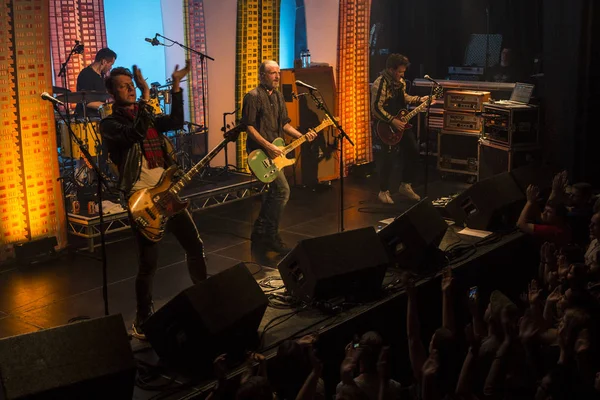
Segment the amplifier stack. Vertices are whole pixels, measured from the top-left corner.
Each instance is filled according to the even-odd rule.
[[[505,172],[510,171],[521,166],[538,162],[541,157],[541,150],[539,144],[539,108],[533,105],[523,104],[509,104],[498,102],[494,103],[485,103],[482,115],[483,121],[483,127],[482,136],[479,143],[479,158],[480,162],[479,175],[480,180]]]
[[[438,136],[438,168],[441,172],[465,174],[470,176],[472,181],[477,178],[479,169],[478,142],[484,128],[484,121],[481,115],[484,109],[484,104],[490,100],[490,92],[482,91],[451,90],[446,92],[444,104],[444,115],[443,128]]]

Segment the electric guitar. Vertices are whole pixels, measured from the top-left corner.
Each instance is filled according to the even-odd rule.
[[[257,149],[251,152],[248,156],[248,164],[250,169],[257,179],[264,183],[269,183],[275,180],[278,172],[285,167],[296,163],[296,158],[288,159],[286,155],[307,140],[306,134],[286,146],[283,138],[277,138],[271,143],[283,149],[283,154],[273,159],[269,158],[265,151],[261,149]],[[317,133],[323,129],[334,124],[327,116],[319,125],[311,130]]]
[[[244,127],[239,125],[224,133],[224,140],[213,149],[187,172],[175,183],[173,177],[178,170],[176,165],[169,166],[163,173],[157,185],[152,188],[140,189],[133,194],[128,201],[129,211],[138,230],[150,241],[157,242],[161,240],[164,235],[166,224],[169,218],[187,208],[189,200],[182,201],[179,197],[180,191],[188,184],[197,173],[201,172],[206,165],[226,146],[228,142],[235,141]]]
[[[409,112],[405,109],[400,110],[395,116],[394,118],[402,121],[406,123],[404,129],[398,130],[390,123],[382,121],[377,121],[376,130],[377,135],[384,144],[391,146],[398,144],[402,138],[405,130],[412,128],[412,125],[408,123],[412,118],[427,107],[430,100],[428,97],[428,99]],[[443,88],[438,86],[433,89],[433,100],[443,96]]]

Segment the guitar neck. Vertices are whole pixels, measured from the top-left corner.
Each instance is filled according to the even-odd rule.
[[[297,147],[304,143],[307,139],[305,135],[302,135],[301,137],[295,140],[283,148],[283,151],[284,155],[285,155],[292,151]]]
[[[283,151],[284,155],[287,154],[293,150],[297,147],[304,143],[307,139],[306,135],[302,135],[301,137],[295,140],[283,148]],[[332,125],[332,123],[329,118],[327,118],[316,127],[311,130],[315,132],[316,134],[326,127]]]
[[[201,160],[196,164],[186,173],[183,176],[177,183],[172,186],[169,190],[173,195],[177,195],[186,185],[190,183],[193,177],[198,173],[223,149],[230,140],[229,139],[225,139],[214,148]]]
[[[427,107],[428,101],[430,100],[427,100],[415,108],[410,112],[406,114],[403,118],[404,121],[407,122],[411,119],[417,114]]]

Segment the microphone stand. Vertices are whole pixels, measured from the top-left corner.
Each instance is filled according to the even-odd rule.
[[[66,61],[61,64],[61,68],[59,71],[58,76],[63,78],[63,85],[66,90],[65,93],[64,105],[66,112],[66,120],[59,111],[60,116],[70,133],[69,136],[71,136],[71,121],[68,95],[69,97],[70,89],[66,86],[68,85],[67,72],[67,66],[73,54],[75,54],[80,42],[75,40],[75,44],[68,55]],[[64,176],[57,179],[62,180],[63,192],[63,200],[65,204],[65,215],[66,219],[65,222],[68,227],[69,220],[68,201],[66,191],[65,177]],[[77,186],[75,168],[75,162],[72,160],[70,167],[73,181],[74,188],[78,187]],[[68,146],[71,156],[73,155],[73,146],[71,140],[69,140]],[[57,109],[56,103],[54,106],[55,110]],[[66,144],[62,144],[64,147]]]
[[[425,143],[425,161],[424,180],[425,178],[424,187],[424,198],[428,196],[428,187],[429,155],[429,150],[430,128],[430,120],[429,122],[431,104],[433,99],[433,90],[436,85],[432,82],[427,106],[426,110],[425,121],[425,125],[426,129],[425,130],[426,134]]]
[[[205,94],[207,89],[204,80],[204,70],[205,58],[210,60],[215,61],[213,58],[201,52],[191,48],[169,38],[164,36],[157,33],[156,36],[164,39],[169,41],[174,44],[176,44],[183,49],[196,55],[200,56],[200,80],[202,87],[202,98],[203,124],[205,126],[207,126],[206,119],[207,121],[206,110],[206,103]],[[205,149],[208,150],[208,135],[206,135],[205,142]]]
[[[228,126],[226,122],[226,116],[229,115],[233,115],[239,110],[237,109],[231,112],[227,112],[223,113],[223,126],[222,130],[225,134],[228,130]],[[225,174],[227,175],[229,171],[228,154],[228,146],[226,145],[224,149],[225,163]]]
[[[70,140],[75,140],[88,165],[95,173],[98,181],[97,186],[97,196],[99,204],[100,237],[101,239],[101,248],[102,268],[103,292],[104,309],[105,315],[109,315],[108,290],[106,251],[106,247],[104,227],[104,217],[102,199],[102,186],[104,185],[107,190],[108,188],[108,179],[95,163],[92,162],[92,157],[87,148],[83,143],[80,138],[76,136],[69,124],[67,124]],[[53,106],[63,122],[67,123],[67,121],[58,109],[58,105],[53,102]]]
[[[355,145],[333,115],[329,111],[324,102],[315,95],[313,89],[309,89],[309,93],[316,105],[318,109],[322,110],[325,114],[332,122],[339,132],[337,138],[340,144],[339,163],[340,189],[340,232],[344,232],[344,184],[343,161],[343,149],[344,137],[353,147]]]

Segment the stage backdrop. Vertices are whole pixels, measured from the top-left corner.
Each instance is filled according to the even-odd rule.
[[[117,59],[113,67],[121,66],[131,68],[133,64],[137,64],[141,69],[148,83],[158,82],[164,84],[171,71],[167,73],[165,69],[165,49],[161,46],[153,46],[143,39],[148,38],[153,38],[156,33],[162,33],[162,13],[159,0],[144,0],[142,7],[139,1],[104,0],[107,42],[109,47],[117,53]]]

